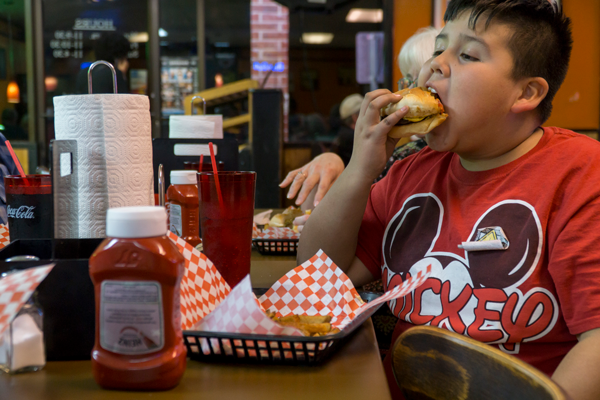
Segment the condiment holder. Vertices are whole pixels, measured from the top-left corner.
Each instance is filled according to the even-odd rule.
[[[0,370],[9,374],[37,371],[42,369],[46,363],[44,342],[43,325],[43,313],[34,295],[29,300],[21,309],[8,328],[0,338]]]

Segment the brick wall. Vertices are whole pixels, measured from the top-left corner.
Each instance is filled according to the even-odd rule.
[[[289,46],[289,15],[287,7],[282,6],[271,0],[251,0],[250,12],[251,16],[251,66],[256,62],[266,62],[273,65],[281,61],[284,65],[284,70],[280,72],[273,71],[265,84],[265,88],[277,88],[282,90],[284,94],[284,136],[287,141],[289,100],[288,88],[289,58],[288,54]],[[256,71],[252,67],[251,72],[251,78],[257,80],[261,85],[267,75],[268,71]]]

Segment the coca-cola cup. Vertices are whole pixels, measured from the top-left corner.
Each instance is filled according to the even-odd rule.
[[[52,214],[53,214],[52,192],[51,175],[27,175],[23,177],[19,175],[9,175],[4,178],[6,196],[9,231],[11,242],[18,239],[29,239],[52,238],[53,228]]]

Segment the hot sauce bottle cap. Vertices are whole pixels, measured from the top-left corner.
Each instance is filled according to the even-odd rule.
[[[197,184],[196,175],[197,171],[192,170],[172,170],[170,173],[170,181],[172,185],[180,185],[180,184],[184,185]]]
[[[108,237],[121,238],[139,238],[165,236],[167,232],[167,215],[164,207],[146,206],[137,206],[133,207],[128,207],[112,208],[108,210],[107,215],[106,233]]]

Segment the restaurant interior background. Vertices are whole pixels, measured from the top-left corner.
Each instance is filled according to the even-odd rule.
[[[282,129],[283,147],[282,175],[330,147],[340,121],[335,115],[336,107],[348,94],[369,92],[370,83],[357,83],[357,63],[365,59],[360,37],[367,32],[377,32],[382,37],[379,62],[382,74],[376,86],[395,90],[400,74],[396,58],[402,43],[420,27],[431,25],[440,27],[447,0],[265,0],[0,0],[0,131],[13,143],[26,170],[32,173],[39,166],[48,166],[48,145],[53,136],[53,96],[75,93],[75,80],[78,72],[94,61],[93,43],[103,32],[116,31],[126,36],[130,42],[128,81],[129,92],[150,95],[153,137],[168,137],[168,117],[184,113],[183,99],[186,95],[250,78],[257,80],[260,87],[281,89],[283,94],[284,125]],[[565,14],[573,19],[574,47],[570,69],[566,81],[555,99],[553,115],[548,123],[583,132],[597,139],[600,119],[600,3],[596,0],[563,0]],[[225,119],[248,112],[248,99],[234,104],[225,103],[209,108],[209,113],[223,114]],[[347,22],[350,9],[377,9],[371,22]],[[226,128],[226,134],[237,138],[241,144],[248,140],[248,123]],[[312,44],[303,33],[328,33],[320,44]],[[266,36],[279,47],[265,50],[260,39]],[[275,30],[271,33],[259,33],[270,28]]]

